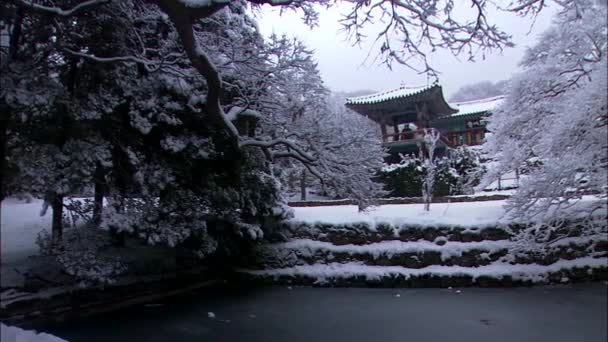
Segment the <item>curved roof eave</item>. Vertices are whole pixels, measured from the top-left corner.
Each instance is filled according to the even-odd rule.
[[[458,112],[459,110],[455,108],[454,108],[446,101],[444,96],[443,93],[442,87],[438,85],[434,85],[439,88],[439,96],[441,103],[441,105],[445,107],[446,111],[445,109],[446,114],[454,114]]]
[[[456,121],[469,118],[472,117],[477,117],[488,116],[492,113],[489,111],[479,111],[477,112],[472,112],[463,114],[459,114],[446,116],[441,117],[436,119],[436,121]]]

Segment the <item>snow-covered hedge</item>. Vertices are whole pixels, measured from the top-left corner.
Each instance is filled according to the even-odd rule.
[[[435,159],[436,171],[434,191],[434,196],[443,196],[469,194],[473,192],[473,187],[477,186],[485,169],[481,162],[481,156],[479,151],[465,147],[459,147],[448,151],[447,156]],[[387,165],[380,170],[378,179],[385,184],[390,196],[399,197],[417,197],[422,195],[422,183],[425,176],[428,172],[421,159],[414,155],[403,155],[400,163]]]
[[[281,268],[309,264],[316,264],[360,262],[370,266],[391,266],[396,265],[417,269],[435,265],[471,267],[485,266],[497,262],[526,265],[532,264],[549,265],[562,260],[569,260],[588,257],[603,257],[608,255],[608,245],[603,236],[583,237],[574,237],[561,240],[543,250],[535,251],[518,251],[516,242],[509,240],[486,240],[470,242],[450,241],[442,235],[431,242],[426,240],[408,241],[390,240],[364,244],[349,244],[337,245],[330,242],[307,239],[296,239],[281,243],[276,243],[259,249],[258,254],[263,258],[256,267],[268,267]]]
[[[466,242],[488,240],[502,240],[510,238],[510,234],[506,225],[489,225],[477,227],[468,227],[457,225],[440,224],[436,225],[406,224],[399,224],[384,222],[373,224],[369,222],[357,222],[338,224],[318,222],[303,222],[291,221],[284,224],[284,236],[288,239],[297,238],[308,239],[330,242],[337,245],[353,244],[358,245],[389,240],[412,241],[425,240],[432,241],[441,236],[450,241],[459,241]],[[517,226],[510,226],[516,229]]]

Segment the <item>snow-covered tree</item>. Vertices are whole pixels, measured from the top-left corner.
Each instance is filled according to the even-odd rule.
[[[288,180],[298,179],[301,187],[317,186],[333,196],[353,199],[362,205],[378,193],[381,187],[371,180],[375,169],[380,167],[383,154],[374,126],[366,119],[348,111],[344,106],[342,99],[333,99],[324,85],[311,52],[299,40],[272,35],[268,41],[257,49],[257,55],[239,66],[239,81],[229,87],[236,96],[227,116],[234,121],[236,117],[254,117],[258,127],[256,134],[247,134],[238,126],[239,134],[250,136],[241,143],[250,148],[265,148],[270,156],[275,172],[288,188],[293,182]]]
[[[380,14],[391,18],[376,37],[381,40],[380,53],[389,65],[393,60],[415,68],[412,58],[425,65],[423,70],[434,71],[427,61],[425,49],[445,48],[455,53],[465,53],[472,58],[476,52],[502,48],[510,45],[510,37],[489,21],[486,15],[489,3],[474,0],[469,15],[451,16],[454,6],[450,0],[430,3],[409,1],[398,2],[378,1],[354,1],[351,10],[342,22],[356,43],[364,37],[360,30],[375,16]],[[209,47],[223,45],[219,40],[229,41],[216,32],[217,42],[213,44],[201,39],[200,31],[201,19],[218,17],[224,7],[232,6],[232,2],[220,1],[197,1],[161,0],[124,2],[124,7],[114,13],[126,14],[138,25],[144,25],[152,18],[163,19],[167,25],[157,27],[156,35],[175,41],[179,38],[181,45],[193,68],[203,76],[207,85],[206,107],[209,123],[226,132],[228,141],[218,148],[231,148],[237,151],[250,144],[240,146],[238,132],[226,117],[226,113],[222,105],[224,84],[220,75],[225,73],[224,63],[229,69],[234,60],[226,64],[227,59],[215,60]],[[181,62],[171,54],[163,54],[163,46],[154,47],[154,40],[144,38],[139,30],[128,30],[131,25],[114,26],[133,43],[127,50],[119,49],[95,54],[86,49],[78,51],[65,47],[64,52],[101,62],[120,62],[136,64],[148,72],[158,70],[161,66],[179,73],[174,67]],[[74,5],[71,1],[39,2],[14,0],[4,7],[11,9],[5,13],[18,13],[9,21],[11,35],[18,35],[21,29],[13,29],[19,26],[23,16],[65,20],[72,17],[80,20],[66,20],[72,25],[80,26],[81,18],[91,19],[87,13],[103,7],[115,6],[112,2],[105,0],[87,0]],[[253,0],[246,2],[255,6],[267,4],[302,10],[304,20],[313,26],[318,16],[316,4],[332,5],[331,1],[295,1]],[[517,2],[506,9],[516,12],[524,12],[530,9],[536,10],[537,1],[523,3]],[[257,144],[267,151],[273,147],[283,147],[290,144],[286,141]],[[147,4],[156,5],[163,14],[153,13],[142,13],[141,8],[148,8]],[[19,37],[13,37],[8,45],[18,45]],[[292,149],[292,155],[312,160]],[[232,58],[236,56],[226,52],[223,57]],[[246,53],[241,55],[247,59],[251,57]]]
[[[435,154],[438,142],[441,136],[439,131],[434,129],[424,129],[424,135],[421,142],[419,144],[419,157],[422,161],[422,165],[426,170],[424,178],[422,182],[422,197],[425,211],[430,211],[430,205],[432,201],[437,173],[437,167],[435,158]]]
[[[318,148],[326,153],[324,165],[332,176],[324,183],[324,189],[329,191],[334,197],[354,199],[362,209],[373,203],[373,199],[387,194],[375,177],[382,165],[386,150],[382,147],[378,127],[375,123],[345,107],[345,97],[334,94],[327,99],[327,108],[328,114],[324,116],[324,120],[315,120],[318,126],[318,137],[316,141],[320,143]]]
[[[495,159],[485,180],[486,184],[505,172],[524,167],[527,174],[520,182],[520,187],[508,202],[508,208],[513,215],[533,220],[548,221],[575,220],[582,217],[587,218],[606,210],[608,171],[608,160],[607,69],[607,27],[606,5],[604,1],[583,0],[567,3],[563,11],[558,14],[553,24],[541,37],[537,45],[528,50],[521,64],[523,72],[512,79],[504,104],[492,115],[488,128],[492,132],[485,147]],[[534,234],[541,242],[548,242],[563,235],[555,233],[554,224],[539,230],[535,227]],[[595,194],[601,199],[590,206],[575,204],[586,194]],[[580,209],[573,213],[572,206]]]
[[[297,187],[304,196],[308,188],[332,198],[348,198],[356,201],[362,209],[372,203],[374,198],[380,197],[383,193],[381,184],[372,179],[380,168],[385,153],[378,138],[377,126],[367,119],[347,109],[344,105],[344,99],[338,96],[322,94],[320,98],[315,100],[320,104],[311,107],[303,106],[304,110],[285,127],[285,137],[292,137],[303,150],[316,157],[315,168],[309,170],[304,164],[285,161],[275,169],[283,174],[282,179],[292,180],[286,182],[287,190],[293,191]]]
[[[272,214],[281,202],[271,166],[276,160],[289,157],[298,160],[311,173],[364,205],[374,189],[369,177],[378,154],[367,160],[349,160],[363,143],[351,140],[358,132],[338,131],[336,140],[318,145],[313,129],[324,116],[300,115],[301,104],[323,103],[312,94],[322,87],[312,89],[305,103],[297,92],[302,88],[287,82],[288,78],[317,85],[317,73],[306,74],[312,63],[301,44],[278,37],[265,45],[247,13],[248,6],[269,5],[301,10],[305,21],[313,26],[318,16],[316,4],[331,5],[334,1],[266,0],[232,1],[135,0],[125,1],[93,0],[78,1],[66,0],[10,0],[1,3],[2,61],[0,65],[0,109],[3,115],[0,131],[3,154],[0,194],[4,194],[5,172],[11,165],[22,165],[17,171],[31,176],[28,184],[39,184],[62,195],[83,189],[84,183],[105,186],[104,194],[111,195],[116,221],[112,229],[123,229],[155,241],[173,244],[194,235],[206,237],[213,230],[259,238],[259,219]],[[343,23],[356,42],[364,38],[360,30],[377,15],[389,16],[377,38],[381,41],[379,53],[389,66],[394,61],[432,73],[426,51],[442,48],[473,58],[476,53],[510,46],[510,37],[489,21],[486,15],[490,2],[471,0],[472,9],[464,15],[454,15],[453,1],[376,1],[355,1]],[[32,161],[22,160],[12,147],[29,148],[45,155],[49,174],[32,174]],[[290,115],[300,122],[290,131],[277,124],[253,133],[254,122],[263,123]],[[62,117],[51,130],[32,131],[29,124],[56,114]],[[543,2],[522,0],[507,9],[521,13],[542,8]],[[85,157],[75,146],[95,145],[99,152]],[[73,160],[84,166],[83,171],[68,167]],[[321,113],[312,107],[305,109],[310,113]]]

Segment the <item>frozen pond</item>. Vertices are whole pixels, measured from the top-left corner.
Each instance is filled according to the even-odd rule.
[[[311,341],[375,341],[379,342],[404,341],[479,341],[506,342],[545,341],[556,342],[565,341],[604,342],[608,339],[607,326],[607,284],[603,283],[523,288],[403,289],[363,289],[288,287],[270,287],[251,289],[206,290],[202,293],[193,293],[163,304],[143,306],[107,315],[89,318],[54,327],[44,327],[43,330],[72,341],[262,341],[266,342]]]

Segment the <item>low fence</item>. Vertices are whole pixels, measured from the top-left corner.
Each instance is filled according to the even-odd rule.
[[[468,202],[491,201],[508,199],[510,195],[489,195],[487,196],[456,196],[434,197],[432,203],[445,203]],[[356,205],[355,201],[348,199],[341,200],[328,200],[306,201],[289,202],[288,205],[292,207],[306,207],[329,206],[352,205]],[[376,203],[380,205],[391,204],[418,204],[423,203],[422,197],[403,197],[401,198],[385,198],[377,199]]]

